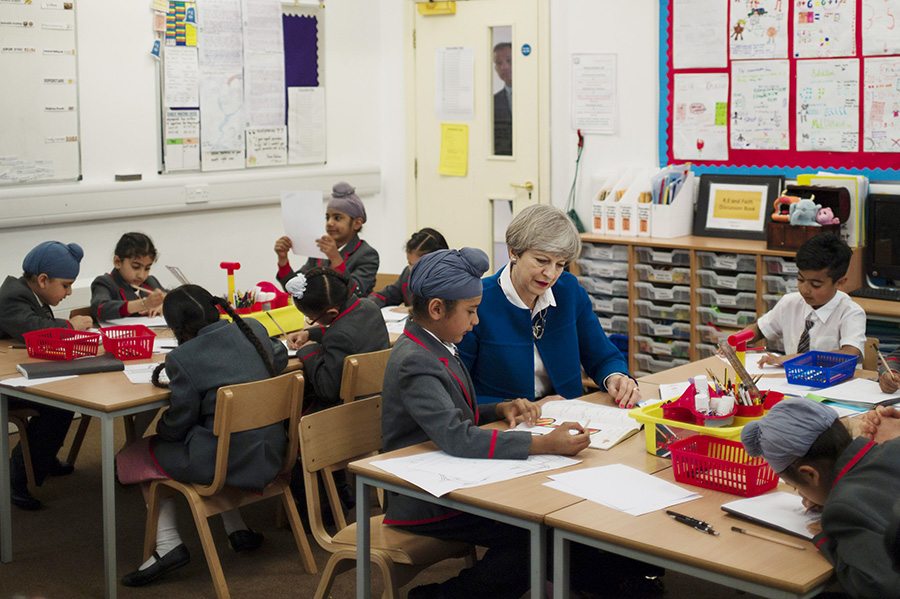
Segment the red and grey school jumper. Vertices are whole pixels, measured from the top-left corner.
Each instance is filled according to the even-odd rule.
[[[891,557],[884,548],[884,537],[900,487],[900,438],[876,445],[861,437],[855,439],[835,462],[835,481],[823,508],[821,523],[823,531],[812,539],[823,555],[834,567],[836,575],[844,591],[857,598],[900,598],[900,574],[892,568]]]
[[[408,281],[410,274],[410,267],[406,266],[402,271],[397,281],[376,292],[372,292],[368,297],[380,308],[390,306],[411,305],[411,295],[408,290]]]
[[[373,352],[390,348],[390,341],[384,321],[379,309],[368,299],[351,296],[339,309],[339,314],[328,327],[314,326],[309,328],[311,342],[297,350],[297,356],[303,363],[305,381],[304,412],[311,412],[331,407],[340,402],[340,391],[344,358],[352,354]]]
[[[404,333],[394,346],[387,364],[383,387],[382,425],[384,449],[390,451],[431,440],[442,450],[453,456],[473,458],[527,459],[531,444],[531,434],[526,432],[501,432],[482,429],[477,426],[496,420],[495,404],[478,405],[471,378],[462,363],[446,346],[417,324],[411,321],[406,324]],[[424,524],[452,517],[460,513],[444,507],[389,492],[384,523],[396,525]]]
[[[92,295],[90,309],[94,319],[100,321],[108,321],[139,314],[128,312],[127,306],[128,302],[142,299],[131,285],[125,281],[118,270],[114,269],[112,272],[96,277],[92,283],[91,288]],[[150,276],[141,284],[140,288],[148,293],[153,290],[164,289],[155,277]]]
[[[9,337],[24,343],[23,333],[50,328],[71,328],[69,321],[61,318],[55,318],[51,306],[42,303],[28,285],[24,277],[17,278],[8,275],[0,287],[0,338]]]
[[[339,250],[344,260],[335,270],[348,276],[356,285],[354,292],[357,296],[364,298],[372,292],[380,262],[379,253],[366,242],[356,235]],[[289,263],[280,268],[277,273],[277,278],[280,284],[286,289],[285,284],[298,273],[305,273],[315,267],[330,267],[330,260],[322,258],[310,258],[296,273],[291,267]]]

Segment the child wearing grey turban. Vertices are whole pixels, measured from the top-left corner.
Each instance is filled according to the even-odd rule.
[[[811,527],[814,543],[833,566],[843,589],[854,597],[900,597],[900,574],[892,568],[892,562],[884,544],[885,533],[900,489],[900,439],[878,445],[862,437],[853,439],[832,408],[810,399],[788,398],[775,405],[763,418],[745,425],[740,438],[750,456],[762,456],[785,481],[796,488],[806,507],[823,511],[820,523]]]

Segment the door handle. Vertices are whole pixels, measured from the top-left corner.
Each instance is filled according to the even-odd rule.
[[[524,184],[510,183],[511,187],[524,189],[531,193],[534,188],[534,184],[530,181],[526,181]]]

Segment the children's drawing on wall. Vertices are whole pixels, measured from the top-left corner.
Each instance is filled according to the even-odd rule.
[[[728,21],[728,5],[724,2],[710,2],[706,0],[672,0],[673,45],[673,65],[675,69],[704,68],[723,68],[727,66],[727,53],[730,28]]]
[[[735,60],[758,59],[788,59],[787,38],[788,12],[782,5],[781,0],[731,0],[730,21],[731,34],[730,45],[730,59]]]
[[[673,155],[677,160],[728,160],[727,135],[728,107],[728,74],[721,74],[675,74],[674,82]]]
[[[900,99],[900,57],[870,58],[865,61],[864,84],[864,152],[900,152]]]
[[[795,16],[793,49],[795,58],[851,57],[856,55],[856,2],[823,2],[819,0],[794,0],[794,12]]]
[[[751,149],[784,150],[789,149],[788,125],[789,95],[789,63],[785,60],[743,61],[732,63],[731,84],[731,109],[735,115],[731,128],[731,149]]]
[[[859,59],[840,59],[836,60],[816,60],[798,61],[796,66],[798,115],[796,131],[797,136],[796,151],[858,152],[859,130]]]
[[[862,31],[862,48],[864,56],[896,54],[900,54],[900,0],[863,0],[860,24]]]

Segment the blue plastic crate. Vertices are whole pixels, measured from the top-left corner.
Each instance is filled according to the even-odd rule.
[[[822,388],[834,385],[853,376],[853,374],[859,357],[846,354],[811,351],[783,363],[788,383]]]

